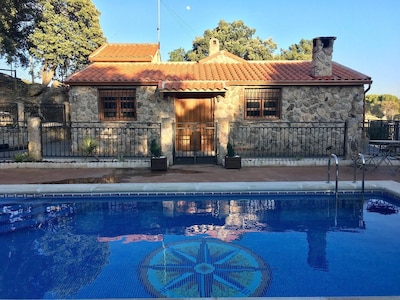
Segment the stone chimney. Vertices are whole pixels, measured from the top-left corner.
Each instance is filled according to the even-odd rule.
[[[219,40],[216,38],[212,38],[210,39],[209,48],[209,56],[210,56],[220,51],[219,44]]]
[[[335,37],[318,37],[313,39],[312,67],[311,72],[312,77],[323,77],[332,75],[332,56],[334,40],[337,38]]]

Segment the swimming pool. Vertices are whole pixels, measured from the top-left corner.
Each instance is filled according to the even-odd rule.
[[[399,199],[381,190],[369,191],[363,197],[357,192],[339,193],[338,201],[330,191],[320,192],[322,183],[318,183],[318,189],[311,191],[266,192],[249,183],[248,191],[234,183],[230,192],[215,191],[215,187],[196,185],[189,190],[174,192],[167,190],[178,187],[165,186],[157,191],[142,184],[139,192],[127,192],[128,186],[113,186],[119,193],[99,192],[105,185],[59,186],[20,186],[21,193],[10,193],[1,199],[1,258],[2,264],[0,298],[71,298],[221,297],[391,296],[400,294],[400,228]]]

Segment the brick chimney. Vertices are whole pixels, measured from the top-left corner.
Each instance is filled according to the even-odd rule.
[[[219,42],[220,41],[216,38],[212,38],[210,39],[209,48],[209,56],[210,56],[220,51]]]
[[[313,39],[312,67],[311,72],[312,77],[323,77],[332,75],[332,56],[334,40],[337,38],[335,37],[318,37]]]

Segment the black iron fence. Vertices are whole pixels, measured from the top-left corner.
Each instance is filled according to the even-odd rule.
[[[55,123],[44,123],[42,126],[42,153],[43,157],[81,157],[88,156],[110,158],[121,160],[124,158],[141,158],[150,156],[150,145],[152,138],[160,142],[161,132],[161,124],[157,123],[130,123],[110,122],[104,123],[96,122],[90,123],[87,122],[83,123],[73,123],[69,126]]]
[[[364,127],[368,136],[372,140],[400,140],[400,121],[377,120],[369,120],[364,123]]]
[[[184,122],[175,124],[175,136],[174,159],[174,164],[204,163],[215,163],[216,159],[216,151],[217,127],[214,122]]]
[[[24,106],[24,117],[26,121],[30,117],[39,117],[44,122],[56,122],[66,124],[67,117],[66,115],[65,106],[62,104],[45,104],[41,103],[40,105],[31,103],[25,103]]]
[[[66,124],[69,117],[67,114],[64,104],[45,104],[25,103],[21,106],[23,113],[23,119],[21,119],[21,115],[19,115],[17,103],[7,103],[5,104],[0,104],[0,126],[6,126],[11,124],[15,124],[18,122],[22,122],[27,120],[31,117],[39,117],[44,122],[57,122],[61,123]]]
[[[18,107],[16,103],[8,103],[6,104],[0,104],[0,126],[9,126],[10,124],[14,124],[19,121],[18,120]]]
[[[28,131],[26,122],[12,122],[5,125],[0,126],[0,159],[8,159],[13,157],[26,151],[28,146]]]
[[[150,156],[150,146],[152,138],[161,141],[161,123],[145,123],[97,122],[73,123],[69,126],[56,122],[41,123],[41,143],[42,155],[43,159],[58,158],[81,158],[87,156],[120,160],[124,158],[145,158]],[[229,139],[234,146],[237,153],[244,157],[292,157],[296,158],[311,157],[325,157],[333,153],[339,156],[345,156],[345,138],[347,134],[347,127],[345,122],[264,122],[247,124],[237,123],[230,123],[231,129]],[[14,158],[16,154],[27,152],[28,138],[28,131],[26,123],[13,123],[6,126],[0,126],[0,159],[5,160]]]
[[[300,158],[307,157],[325,157],[333,153],[340,156],[345,156],[345,140],[347,127],[345,122],[264,122],[251,124],[231,123],[231,129],[229,138],[235,149],[238,154],[243,157],[296,157]]]

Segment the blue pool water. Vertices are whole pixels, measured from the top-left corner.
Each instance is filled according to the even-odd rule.
[[[200,195],[192,194],[135,195],[127,194],[114,195],[12,196],[0,198],[0,298],[118,298],[181,297],[253,297],[358,296],[383,296],[400,295],[400,227],[399,200],[378,192],[366,194],[363,198],[358,194],[340,194],[338,200],[332,195],[321,193],[297,193],[293,194],[249,193],[230,195],[209,193]]]

